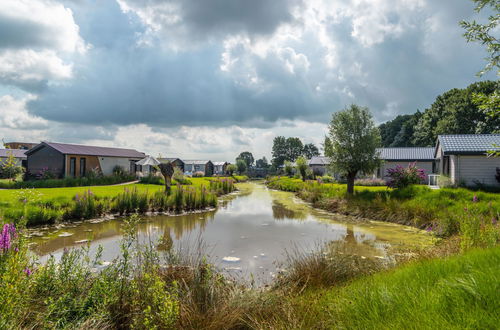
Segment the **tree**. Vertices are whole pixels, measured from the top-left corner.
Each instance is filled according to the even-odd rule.
[[[487,51],[489,54],[486,59],[487,63],[484,69],[477,74],[480,76],[489,71],[495,68],[497,69],[497,74],[500,74],[500,40],[495,36],[498,36],[497,28],[500,23],[500,0],[471,0],[476,4],[475,11],[479,13],[486,7],[490,7],[493,12],[493,15],[489,16],[487,24],[480,24],[475,21],[470,22],[464,21],[459,22],[466,31],[464,36],[468,42],[478,42],[485,46]]]
[[[22,167],[18,165],[18,162],[14,155],[15,154],[11,151],[7,151],[7,157],[4,161],[0,163],[0,172],[2,176],[8,179],[13,180],[19,175],[24,172]]]
[[[301,176],[303,181],[305,181],[307,177],[307,173],[308,165],[307,159],[303,156],[301,156],[297,158],[296,163],[296,167],[298,174],[299,172]]]
[[[240,159],[244,160],[248,168],[252,166],[254,162],[254,158],[251,152],[246,151],[241,153],[240,154],[236,159],[236,160]]]
[[[296,137],[292,137],[286,138],[282,136],[276,136],[273,141],[272,155],[273,157],[272,164],[277,167],[281,166],[286,161],[294,162],[299,156],[303,155],[304,147],[302,141]]]
[[[161,173],[165,180],[165,193],[170,196],[171,189],[171,185],[172,177],[174,173],[174,167],[172,163],[170,162],[165,162],[167,163],[162,163],[158,165],[159,168]]]
[[[247,163],[242,159],[237,159],[236,161],[236,165],[238,173],[241,174],[245,173],[247,169]]]
[[[369,173],[375,170],[380,164],[380,160],[376,149],[381,145],[381,139],[379,129],[375,126],[370,112],[368,108],[358,106],[354,104],[344,110],[333,114],[329,127],[328,138],[330,147],[325,149],[325,155],[329,157],[335,169],[347,178],[347,190],[348,194],[354,194],[354,182],[356,175],[360,172]]]
[[[259,168],[267,169],[269,166],[268,162],[265,156],[263,157],[262,158],[262,159],[257,160],[256,163],[256,167]]]
[[[237,166],[234,164],[229,164],[226,168],[227,173],[231,176],[233,176],[234,172],[238,171],[237,170]]]
[[[494,132],[500,125],[500,117],[492,118],[484,111],[482,111],[474,101],[474,95],[481,94],[489,96],[493,94],[500,86],[499,82],[489,81],[482,81],[470,85],[464,89],[453,89],[444,93],[436,98],[435,102],[429,108],[425,110],[417,125],[412,139],[415,146],[434,146],[438,135],[445,134],[485,134]]]
[[[293,167],[291,162],[289,161],[285,161],[284,164],[284,171],[287,176],[291,177],[293,174]]]
[[[307,159],[311,159],[313,157],[318,156],[320,155],[319,150],[313,143],[307,143],[309,144],[305,144],[303,148],[303,156],[307,158]]]

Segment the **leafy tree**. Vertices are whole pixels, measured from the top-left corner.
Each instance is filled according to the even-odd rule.
[[[297,158],[296,163],[296,167],[298,174],[299,172],[301,176],[303,181],[305,181],[307,177],[307,173],[308,165],[307,159],[303,156],[301,156]]]
[[[285,161],[284,164],[284,171],[287,176],[291,177],[293,174],[293,166],[291,162],[289,161]]]
[[[8,179],[13,180],[19,175],[23,173],[23,169],[22,167],[18,165],[18,161],[17,160],[12,152],[7,151],[7,158],[2,162],[0,162],[0,173],[1,173],[3,177]]]
[[[464,36],[468,42],[478,42],[485,46],[487,51],[489,54],[486,59],[487,63],[484,69],[477,74],[480,76],[489,71],[496,68],[497,70],[497,74],[500,74],[500,40],[497,38],[498,34],[498,27],[500,23],[500,0],[471,0],[476,4],[475,11],[478,13],[486,7],[490,7],[493,13],[488,19],[487,24],[481,24],[475,21],[470,22],[464,21],[459,22],[466,31]]]
[[[307,143],[309,144],[305,144],[303,150],[303,156],[307,158],[307,159],[311,159],[313,157],[318,156],[320,155],[319,150],[313,143]]]
[[[165,193],[170,196],[171,189],[171,185],[172,177],[174,174],[174,167],[172,163],[170,162],[165,162],[167,163],[162,163],[158,165],[158,169],[159,168],[161,173],[165,180]]]
[[[434,146],[438,135],[443,134],[481,134],[490,133],[496,130],[500,125],[500,118],[492,118],[484,111],[482,111],[474,101],[474,95],[479,94],[490,95],[496,91],[499,87],[499,83],[491,81],[484,81],[471,84],[466,89],[453,89],[437,97],[435,101],[430,108],[425,110],[415,128],[413,139],[414,146]]]
[[[263,158],[256,161],[256,167],[259,168],[263,168],[265,169],[269,167],[268,161],[267,160],[265,156]]]
[[[238,169],[236,165],[234,164],[229,164],[226,168],[227,173],[231,176],[233,176],[234,172],[236,172]]]
[[[414,128],[421,116],[421,112],[417,111],[415,114],[407,115],[399,115],[394,119],[380,125],[379,127],[382,140],[382,147],[410,147],[414,146],[412,139],[414,132]]]
[[[241,153],[240,154],[236,159],[236,160],[240,159],[244,160],[248,168],[252,166],[254,162],[254,158],[251,152],[246,151]]]
[[[304,148],[302,141],[296,137],[292,137],[286,138],[282,136],[276,136],[273,141],[272,155],[273,157],[272,164],[277,167],[281,166],[286,161],[294,162],[297,158],[303,154]]]
[[[347,190],[348,194],[354,194],[354,182],[356,175],[360,172],[369,173],[376,169],[381,163],[376,150],[381,145],[381,139],[379,130],[375,125],[373,121],[372,116],[368,108],[358,106],[354,104],[344,110],[333,114],[329,127],[328,143],[329,147],[325,149],[325,155],[329,157],[335,169],[347,178]]]
[[[236,161],[236,165],[238,173],[240,174],[244,174],[246,172],[247,168],[247,163],[242,159],[237,159]]]

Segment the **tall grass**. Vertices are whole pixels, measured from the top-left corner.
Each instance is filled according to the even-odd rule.
[[[125,174],[124,175],[98,176],[94,176],[75,178],[50,179],[40,180],[16,181],[0,182],[0,188],[5,189],[14,189],[37,188],[46,188],[69,187],[89,186],[108,185],[117,184],[134,181],[136,176]]]
[[[383,187],[357,187],[353,196],[347,195],[345,185],[335,184],[326,184],[315,181],[310,181],[303,183],[297,180],[285,178],[275,178],[266,182],[270,188],[295,192],[303,199],[320,208],[335,212],[368,218],[399,223],[413,226],[431,231],[440,237],[447,237],[459,233],[463,234],[468,222],[474,221],[485,224],[493,224],[494,231],[499,232],[500,228],[497,223],[500,212],[500,195],[491,193],[473,191],[463,188],[445,188],[437,190],[432,190],[425,186],[412,186],[401,189],[390,189]],[[474,208],[474,218],[467,217],[465,209]]]

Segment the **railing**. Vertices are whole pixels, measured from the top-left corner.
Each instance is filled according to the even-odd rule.
[[[433,186],[438,187],[439,185],[439,179],[440,175],[436,174],[429,174],[428,177],[428,184],[429,186]]]

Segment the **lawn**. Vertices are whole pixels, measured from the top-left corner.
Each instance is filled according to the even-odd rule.
[[[210,178],[189,178],[191,184],[184,187],[191,187],[195,189],[187,189],[178,196],[179,200],[175,201],[170,197],[168,201],[158,192],[163,192],[165,186],[150,184],[138,184],[121,185],[28,189],[8,189],[0,190],[0,219],[3,218],[3,222],[9,221],[16,222],[24,215],[29,225],[53,223],[64,219],[68,220],[78,213],[78,218],[82,217],[89,218],[105,214],[110,211],[127,210],[127,212],[139,207],[142,213],[152,209],[163,210],[174,208],[178,211],[202,208],[209,204],[213,206],[215,202],[213,194],[219,195],[233,189],[232,184],[224,186],[210,183],[216,179]],[[172,188],[172,194],[176,194],[177,188],[174,184]],[[123,198],[129,199],[131,203],[123,204]],[[121,206],[116,206],[117,198],[122,202]],[[201,190],[202,186],[206,187],[206,190]],[[27,200],[26,205],[21,201]]]
[[[319,311],[319,318],[325,320],[329,327],[356,329],[413,329],[417,328],[430,329],[493,329],[498,327],[498,312],[500,308],[500,247],[483,250],[475,250],[466,254],[445,259],[426,260],[360,279],[340,289],[336,288],[328,290],[316,303]]]

